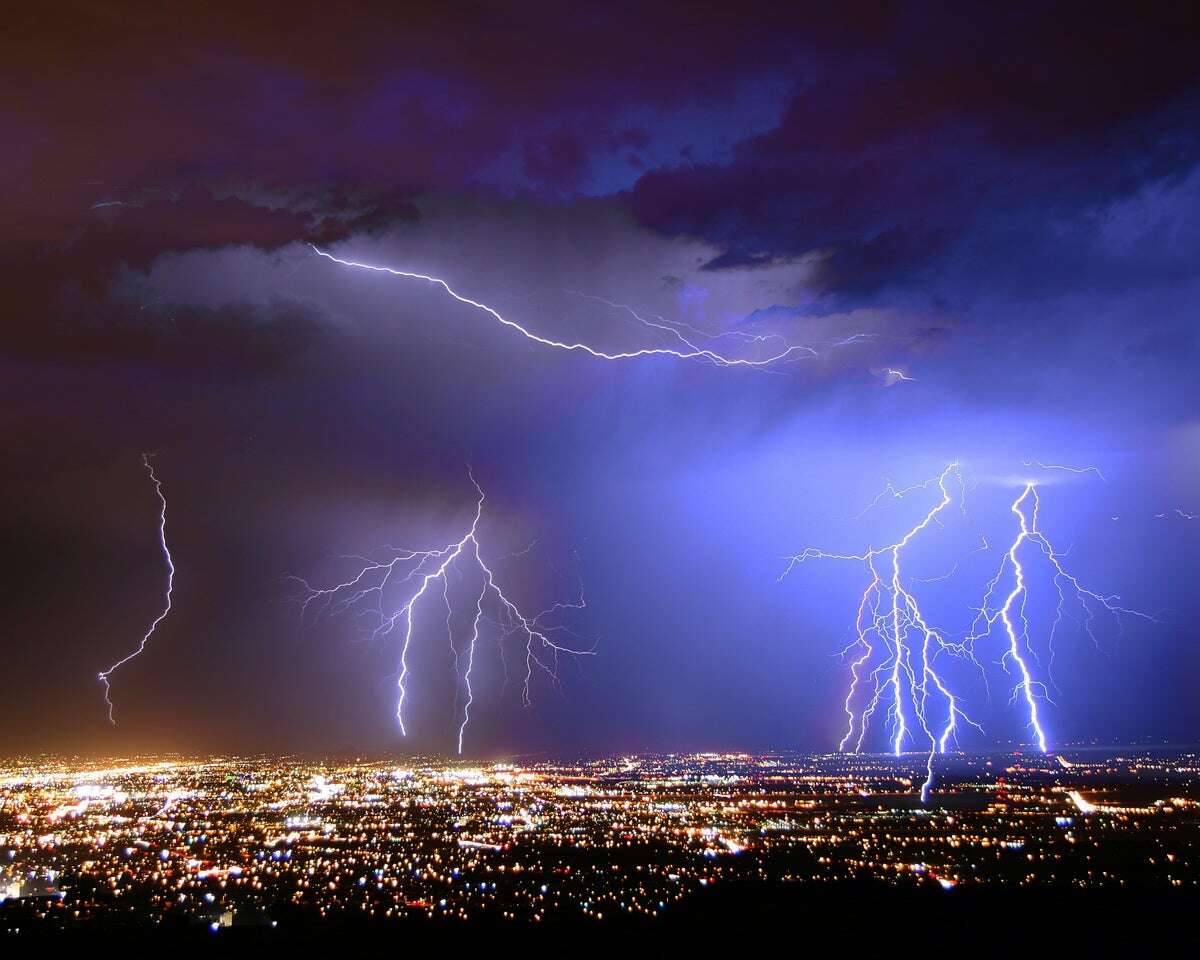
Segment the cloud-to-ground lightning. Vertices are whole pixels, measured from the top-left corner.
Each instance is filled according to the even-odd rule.
[[[873,720],[880,713],[892,752],[899,756],[910,743],[926,745],[926,778],[920,790],[923,802],[928,799],[934,780],[934,758],[957,740],[961,722],[982,730],[968,715],[964,701],[939,665],[945,657],[958,658],[983,673],[975,648],[998,626],[1005,636],[1001,664],[1016,675],[1012,701],[1022,700],[1028,728],[1041,751],[1048,751],[1048,736],[1038,707],[1046,698],[1050,663],[1043,669],[1034,652],[1026,611],[1032,574],[1023,555],[1033,548],[1047,561],[1058,601],[1046,644],[1052,661],[1054,637],[1072,596],[1081,611],[1082,629],[1095,641],[1092,626],[1098,608],[1116,617],[1155,618],[1119,604],[1119,597],[1102,595],[1089,589],[1064,567],[1064,558],[1040,526],[1038,483],[1026,480],[1010,509],[1017,521],[1017,533],[1004,553],[997,571],[985,587],[983,599],[968,630],[956,637],[929,624],[913,585],[945,580],[947,576],[924,578],[906,576],[902,565],[906,548],[918,537],[941,525],[943,516],[957,495],[961,504],[966,488],[958,463],[951,463],[937,476],[899,490],[890,484],[859,517],[885,499],[902,500],[935,487],[941,497],[897,540],[859,553],[835,553],[811,547],[789,558],[782,580],[796,565],[815,559],[854,561],[864,565],[869,579],[858,600],[851,643],[841,653],[849,663],[850,683],[843,703],[847,729],[838,749],[861,752]],[[1100,472],[1096,468],[1079,469],[1043,466],[1078,473]],[[976,553],[989,547],[985,538]]]
[[[1038,702],[1046,697],[1047,681],[1035,680],[1030,665],[1033,655],[1026,612],[1029,589],[1027,572],[1020,552],[1027,543],[1035,546],[1049,565],[1057,598],[1055,615],[1049,629],[1046,645],[1052,660],[1054,638],[1064,616],[1069,591],[1082,611],[1082,627],[1092,641],[1097,642],[1092,627],[1096,607],[1116,617],[1131,616],[1153,622],[1155,617],[1121,605],[1119,596],[1099,594],[1085,587],[1063,565],[1065,554],[1058,551],[1040,527],[1040,498],[1036,481],[1027,481],[1009,509],[1017,519],[1018,532],[1002,559],[996,574],[988,583],[982,604],[964,642],[970,645],[987,635],[997,623],[1001,625],[1007,645],[1002,662],[1013,664],[1018,677],[1012,699],[1020,697],[1026,705],[1028,728],[1043,753],[1048,750],[1048,739],[1039,714]],[[1010,576],[1012,583],[1000,604],[994,603],[1000,583]],[[1089,470],[1071,470],[1080,474]]]
[[[484,623],[494,626],[502,659],[505,641],[514,634],[523,637],[524,678],[521,702],[529,706],[534,673],[539,671],[557,685],[559,655],[590,655],[594,649],[579,649],[559,639],[567,628],[551,621],[557,613],[586,606],[584,600],[556,604],[534,615],[526,615],[501,587],[491,566],[484,558],[478,535],[486,496],[472,472],[467,471],[477,496],[470,524],[460,538],[439,547],[422,550],[387,548],[385,558],[356,557],[363,565],[350,579],[327,587],[313,587],[306,578],[290,577],[300,588],[302,615],[333,616],[351,611],[374,620],[368,636],[376,640],[395,633],[400,636],[398,690],[396,717],[402,737],[407,735],[405,707],[410,681],[409,654],[420,611],[435,604],[421,602],[440,594],[446,612],[441,621],[446,630],[463,704],[456,737],[457,752],[461,753],[475,698],[473,680]],[[460,562],[474,568],[475,583],[467,610],[471,625],[465,644],[456,643],[453,625],[454,612],[451,593],[451,573],[463,578]],[[400,594],[393,606],[391,597]]]
[[[684,329],[713,341],[728,335],[703,333],[682,323],[670,323],[658,317],[650,319],[627,306],[596,298],[590,298],[627,313],[645,328],[670,335],[672,345],[642,347],[619,351],[607,351],[581,341],[560,340],[537,333],[521,323],[506,317],[493,307],[458,292],[445,279],[421,273],[340,258],[309,243],[310,248],[319,256],[340,265],[427,283],[439,287],[455,300],[489,315],[497,323],[542,346],[563,351],[583,353],[600,360],[619,361],[651,357],[670,357],[681,360],[708,362],[720,366],[766,369],[782,364],[821,356],[817,346],[804,344],[790,345],[780,338],[735,332],[729,337],[742,343],[760,345],[776,339],[781,339],[781,345],[764,356],[751,358],[732,356],[700,344],[683,333]],[[853,334],[840,340],[817,345],[828,347],[844,346],[873,339],[871,334]]]
[[[911,736],[910,717],[928,744],[927,777],[921,791],[925,800],[933,783],[933,756],[945,750],[961,722],[973,724],[939,672],[938,661],[943,654],[961,652],[962,648],[948,643],[940,632],[928,624],[916,597],[907,582],[902,569],[903,552],[916,537],[940,521],[940,515],[953,503],[952,482],[964,487],[957,463],[952,463],[936,478],[892,494],[901,497],[915,490],[923,490],[936,483],[941,498],[900,539],[881,547],[872,547],[859,554],[836,554],[810,547],[790,558],[782,578],[796,565],[812,559],[853,560],[864,564],[871,579],[859,599],[855,623],[855,638],[843,653],[850,658],[850,685],[843,704],[848,726],[838,749],[845,750],[852,741],[855,753],[861,750],[871,722],[882,703],[892,750],[898,756]],[[870,682],[865,706],[856,709],[863,680]]]
[[[151,623],[135,649],[129,654],[98,674],[98,679],[103,685],[109,720],[115,725],[114,705],[111,699],[111,679],[114,672],[144,651],[149,641],[159,626],[171,611],[173,586],[175,571],[171,554],[166,539],[166,520],[167,502],[163,493],[161,482],[154,472],[151,454],[143,454],[143,464],[150,477],[160,504],[158,528],[158,536],[161,553],[165,563],[167,574],[163,608]]]

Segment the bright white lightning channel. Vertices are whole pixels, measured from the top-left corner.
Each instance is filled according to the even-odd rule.
[[[1001,662],[1014,665],[1018,678],[1011,700],[1021,699],[1025,702],[1029,729],[1042,752],[1048,752],[1048,739],[1038,711],[1039,700],[1047,700],[1047,681],[1035,680],[1029,662],[1036,659],[1030,640],[1026,607],[1029,595],[1028,576],[1020,549],[1026,544],[1034,544],[1049,565],[1057,597],[1055,616],[1050,626],[1046,644],[1052,663],[1055,636],[1065,614],[1069,595],[1073,596],[1082,614],[1081,625],[1093,643],[1098,643],[1093,631],[1096,606],[1119,620],[1126,615],[1156,623],[1154,616],[1120,605],[1120,596],[1099,594],[1085,587],[1064,566],[1065,553],[1058,552],[1039,525],[1040,496],[1035,481],[1027,481],[1010,508],[1018,523],[1018,534],[1003,557],[997,572],[987,586],[982,604],[964,642],[969,647],[987,635],[998,622],[1008,644]],[[1011,575],[1011,587],[997,606],[995,599],[1000,583]],[[1075,473],[1093,472],[1102,477],[1096,468],[1075,469],[1051,465],[1045,469],[1065,469]],[[1049,680],[1049,662],[1045,671]]]
[[[522,703],[529,706],[535,671],[558,684],[557,668],[559,655],[592,655],[595,650],[575,648],[557,639],[568,632],[564,626],[550,622],[557,613],[586,606],[581,594],[577,602],[559,603],[532,616],[525,615],[500,586],[490,565],[484,560],[478,536],[486,496],[472,473],[468,474],[478,496],[471,522],[462,537],[441,547],[424,550],[386,548],[387,558],[353,557],[364,564],[352,578],[328,587],[313,587],[306,578],[290,577],[300,587],[301,615],[334,616],[348,612],[370,617],[376,622],[368,635],[374,641],[395,633],[401,635],[396,716],[402,737],[408,735],[405,712],[410,676],[408,657],[420,610],[429,605],[421,602],[440,593],[446,612],[442,622],[446,630],[456,678],[464,700],[456,737],[457,751],[461,754],[474,700],[473,677],[477,664],[477,649],[485,622],[496,629],[495,639],[503,659],[505,641],[514,634],[524,638],[524,671]],[[456,644],[453,626],[454,612],[451,593],[451,573],[463,579],[460,561],[474,567],[476,582],[467,611],[472,624],[465,644]],[[389,599],[398,590],[403,598],[393,606]],[[429,589],[437,581],[440,591]]]
[[[853,560],[864,563],[871,579],[860,597],[855,622],[856,638],[843,654],[851,657],[851,682],[843,705],[847,718],[847,731],[838,748],[843,751],[853,741],[853,752],[860,752],[872,719],[881,704],[891,730],[890,741],[893,752],[899,756],[910,734],[909,715],[929,745],[926,780],[921,791],[925,800],[933,783],[933,755],[943,752],[956,733],[959,721],[974,725],[938,670],[938,658],[945,653],[961,653],[961,647],[947,643],[941,633],[927,624],[917,599],[902,576],[902,553],[917,536],[936,523],[953,500],[950,484],[956,482],[961,493],[963,482],[957,463],[952,463],[936,479],[891,494],[898,499],[936,483],[941,496],[920,521],[895,542],[857,554],[836,554],[810,547],[791,557],[781,579],[798,564],[813,559]],[[857,709],[860,683],[866,679],[872,686],[865,706]],[[866,678],[861,673],[874,659],[875,663]],[[931,711],[939,710],[936,721]]]
[[[493,307],[459,293],[443,279],[434,276],[339,258],[310,243],[310,248],[319,256],[340,265],[428,283],[439,287],[455,300],[485,313],[501,325],[542,346],[569,352],[581,352],[601,360],[618,361],[658,356],[706,362],[721,366],[764,369],[786,363],[819,357],[821,353],[813,346],[784,344],[768,355],[757,359],[730,356],[699,344],[684,333],[685,330],[713,341],[724,338],[735,339],[745,344],[764,344],[779,337],[736,333],[732,334],[708,333],[682,323],[670,323],[661,317],[647,318],[627,306],[596,298],[588,298],[626,312],[645,328],[669,335],[679,345],[638,348],[624,351],[609,352],[579,341],[563,341],[544,336],[503,315]],[[872,334],[860,333],[820,345],[826,347],[840,347],[876,339]]]
[[[111,677],[116,670],[141,654],[158,627],[171,611],[174,574],[175,570],[171,554],[165,537],[167,503],[162,490],[162,484],[155,474],[150,454],[143,454],[143,464],[153,483],[160,504],[158,528],[159,545],[166,566],[167,574],[164,604],[161,611],[151,623],[135,650],[97,675],[103,686],[109,721],[115,725],[114,705],[111,699]]]
[[[1117,596],[1103,596],[1084,587],[1063,565],[1063,558],[1040,527],[1037,483],[1028,480],[1010,508],[1018,523],[1018,533],[1004,554],[996,574],[986,585],[983,602],[966,634],[957,640],[927,623],[913,585],[946,579],[905,577],[902,568],[903,553],[917,536],[942,523],[942,516],[955,498],[954,486],[961,504],[966,488],[958,464],[949,464],[938,477],[898,490],[891,485],[870,504],[868,511],[885,498],[900,500],[935,486],[941,497],[902,537],[892,543],[856,554],[833,553],[811,547],[790,558],[781,579],[800,563],[816,559],[847,560],[864,564],[870,579],[858,602],[852,643],[842,652],[850,665],[850,682],[843,704],[848,726],[838,749],[860,752],[880,705],[891,751],[898,756],[914,740],[927,745],[926,776],[920,794],[927,802],[934,780],[933,759],[957,739],[961,722],[982,730],[969,716],[939,662],[945,657],[958,658],[983,673],[975,648],[999,624],[1006,638],[1001,663],[1017,677],[1011,702],[1022,700],[1029,730],[1042,753],[1048,751],[1048,739],[1038,707],[1046,699],[1047,683],[1035,675],[1041,668],[1031,643],[1026,612],[1031,574],[1021,556],[1032,544],[1049,563],[1058,603],[1047,641],[1052,658],[1054,637],[1072,596],[1082,613],[1081,622],[1086,633],[1095,641],[1092,626],[1096,606],[1120,619],[1124,614],[1153,621],[1149,615],[1119,605]]]

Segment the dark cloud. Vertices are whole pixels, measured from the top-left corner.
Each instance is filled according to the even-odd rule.
[[[208,366],[230,372],[266,371],[282,358],[301,353],[320,327],[307,306],[278,300],[260,308],[228,306],[216,311],[186,303],[129,300],[110,289],[118,269],[143,271],[164,254],[247,245],[270,251],[305,237],[326,241],[372,227],[374,211],[351,212],[339,221],[327,216],[315,221],[305,214],[248,203],[236,197],[216,198],[208,189],[194,184],[173,195],[146,191],[123,200],[104,201],[77,216],[58,242],[31,248],[18,230],[5,235],[13,249],[0,272],[10,298],[9,330],[0,353],[9,358],[67,358],[83,362],[106,360],[161,363],[169,367]],[[399,219],[399,207],[390,208],[389,224]]]
[[[524,171],[531,181],[562,189],[577,187],[585,173],[588,158],[583,144],[574,136],[566,132],[559,132],[549,137],[527,144],[524,149]]]
[[[12,326],[8,347],[18,353],[36,326],[78,321],[103,309],[104,289],[121,263],[139,270],[157,255],[175,250],[246,244],[272,249],[302,237],[324,243],[359,233],[377,234],[413,217],[412,195],[426,190],[472,188],[515,152],[516,188],[575,189],[594,147],[568,131],[576,125],[594,131],[595,143],[606,144],[610,122],[631,102],[663,107],[717,92],[745,69],[745,57],[758,48],[781,51],[788,45],[747,19],[744,35],[723,30],[721,21],[683,16],[685,6],[668,6],[631,19],[601,5],[512,8],[487,2],[451,13],[443,4],[421,3],[344,12],[322,5],[260,5],[250,10],[186,2],[167,9],[133,11],[89,3],[71,3],[52,21],[28,11],[15,11],[0,43],[6,78],[0,82],[0,124],[8,148],[0,158],[0,214],[6,225],[0,244]],[[682,68],[691,61],[709,64],[700,80]],[[641,139],[629,132],[619,139],[632,146]]]
[[[669,233],[703,238],[724,250],[710,265],[714,269],[749,266],[809,253],[820,257],[816,289],[851,296],[923,280],[968,237],[990,236],[997,256],[1017,254],[1060,220],[1122,197],[1155,180],[1184,174],[1200,160],[1200,138],[1196,133],[1200,71],[1193,53],[1199,23],[1194,6],[1153,4],[1134,17],[1108,18],[1087,7],[1058,4],[979,9],[966,4],[952,11],[914,6],[898,17],[878,43],[825,50],[814,76],[801,84],[777,128],[738,145],[731,161],[652,170],[639,179],[631,200],[641,221]]]
[[[524,5],[480,3],[450,11],[439,2],[357,8],[352,15],[320,4],[256,5],[253,9],[185,2],[162,10],[137,11],[80,3],[67,5],[56,25],[30,12],[16,12],[3,41],[10,81],[5,113],[18,148],[0,161],[10,184],[63,189],[85,183],[118,190],[188,176],[236,177],[271,184],[329,182],[409,189],[462,184],[514,145],[543,140],[556,121],[597,122],[600,143],[609,139],[608,120],[633,104],[670,105],[718,94],[739,77],[760,72],[755,61],[785,63],[797,41],[765,16],[770,4],[698,16],[689,4],[667,3],[634,12],[598,3]],[[813,41],[875,18],[868,3],[833,13],[794,13]]]
[[[1096,588],[1149,608],[1178,607],[1181,618],[1116,647],[1111,671],[1064,634],[1055,730],[1091,735],[1137,726],[1171,733],[1162,701],[1193,722],[1197,661],[1185,629],[1195,606],[1172,586],[1200,567],[1182,527],[1097,524],[1095,518],[1189,504],[1198,483],[1200,186],[1195,5],[1150,4],[1113,13],[1093,4],[657,4],[123,5],[83,3],[11,10],[0,43],[0,283],[0,428],[13,469],[0,472],[3,657],[10,700],[0,730],[9,749],[393,745],[395,647],[360,643],[352,621],[303,626],[279,589],[283,573],[336,574],[336,559],[386,543],[439,544],[470,508],[469,461],[489,495],[483,541],[489,557],[518,552],[536,537],[543,552],[505,561],[504,582],[529,605],[563,600],[584,580],[589,607],[575,625],[601,652],[525,711],[500,697],[483,705],[472,750],[830,745],[841,717],[831,656],[842,645],[857,582],[840,568],[777,584],[780,556],[811,543],[856,549],[881,538],[902,510],[849,521],[884,483],[921,481],[952,458],[1000,473],[1027,459],[1102,464],[1109,483],[1055,487],[1044,514]],[[769,373],[657,358],[625,364],[545,348],[428,283],[346,268],[314,254],[306,240],[343,256],[434,275],[538,332],[612,348],[666,342],[617,303],[743,344],[748,333],[819,345],[818,355]],[[120,729],[106,726],[94,673],[143,631],[162,581],[142,452],[158,451],[178,571],[176,606],[147,657],[119,679]],[[979,486],[979,523],[1009,531],[1008,489]],[[442,748],[449,705],[430,697],[418,746]],[[959,555],[914,556],[923,576],[942,576]],[[441,634],[420,652],[446,678]],[[1171,698],[1149,682],[1167,664]]]

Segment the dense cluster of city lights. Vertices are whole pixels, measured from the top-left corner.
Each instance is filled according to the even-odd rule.
[[[64,760],[8,761],[0,773],[0,929],[40,922],[85,923],[124,918],[139,923],[296,925],[332,917],[494,919],[534,924],[550,917],[661,917],[699,894],[747,884],[832,884],[865,880],[950,890],[963,885],[1175,888],[1200,886],[1200,755],[1145,752],[1116,756],[1081,751],[1057,756],[1011,754],[950,757],[944,783],[928,806],[912,793],[924,773],[922,758],[838,754],[830,756],[717,754],[626,757],[577,762],[495,763],[477,767],[443,760],[316,763],[287,758],[155,758],[95,764]]]

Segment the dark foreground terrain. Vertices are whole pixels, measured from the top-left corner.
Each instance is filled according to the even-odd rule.
[[[799,954],[837,949],[839,955],[878,956],[951,949],[975,956],[1037,956],[1072,951],[1101,956],[1171,950],[1190,957],[1200,945],[1200,897],[1190,892],[1022,890],[932,891],[853,883],[823,890],[795,886],[739,885],[700,894],[672,913],[658,918],[618,917],[600,922],[566,914],[541,923],[501,921],[487,917],[466,923],[420,917],[391,920],[289,918],[273,926],[251,923],[216,930],[179,921],[165,922],[151,929],[138,922],[108,918],[76,923],[40,922],[18,903],[0,905],[1,942],[67,950],[102,947],[159,949],[202,948],[208,953],[238,955],[272,949],[399,949],[480,948],[545,952],[631,945],[690,945],[698,948],[766,945],[771,941]]]

